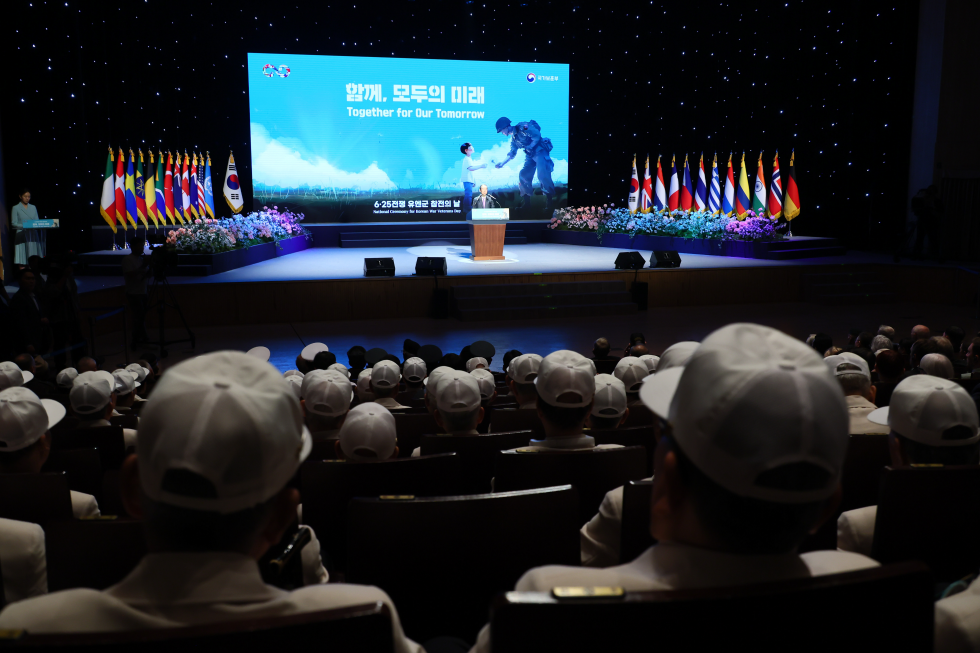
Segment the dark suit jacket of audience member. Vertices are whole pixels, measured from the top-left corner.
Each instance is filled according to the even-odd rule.
[[[36,292],[33,299],[25,290],[21,289],[11,298],[11,305],[17,325],[26,344],[31,345],[35,348],[35,354],[45,353],[50,339],[49,329],[41,321],[46,315],[46,308],[40,295]]]
[[[12,299],[0,295],[0,360],[9,360],[26,349],[26,342],[21,331],[11,304]]]

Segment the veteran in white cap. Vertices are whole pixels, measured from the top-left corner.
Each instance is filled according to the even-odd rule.
[[[303,397],[301,403],[304,413],[305,423],[310,430],[314,442],[337,440],[342,426],[350,409],[353,393],[353,387],[347,376],[335,370],[315,370],[304,378],[301,388]]]
[[[395,397],[398,393],[401,376],[401,370],[398,364],[390,360],[380,360],[371,367],[370,383],[371,391],[375,397],[374,402],[390,410],[403,409],[407,407],[398,403]]]
[[[369,402],[355,407],[349,411],[340,432],[338,441],[335,446],[338,459],[359,462],[376,462],[398,457],[395,420],[390,411],[375,402]]]
[[[444,432],[438,435],[478,435],[477,426],[483,420],[485,412],[481,404],[482,400],[479,383],[473,375],[464,371],[454,370],[438,376],[435,391],[435,421]],[[420,447],[414,449],[411,456],[417,458],[420,454]]]

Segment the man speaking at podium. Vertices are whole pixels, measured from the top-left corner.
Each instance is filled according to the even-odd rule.
[[[499,204],[493,196],[488,194],[488,188],[486,184],[480,185],[480,195],[473,199],[472,208],[476,209],[499,208]]]

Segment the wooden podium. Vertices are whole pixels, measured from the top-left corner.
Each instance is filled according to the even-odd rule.
[[[473,219],[468,220],[472,259],[476,261],[505,260],[503,252],[507,222],[509,217],[507,209],[473,209]],[[481,217],[482,213],[487,213],[487,217]]]

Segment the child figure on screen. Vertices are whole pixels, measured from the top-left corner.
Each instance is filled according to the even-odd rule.
[[[474,149],[471,143],[467,142],[460,146],[460,150],[464,155],[461,178],[464,190],[463,209],[465,218],[468,218],[472,204],[473,198],[473,189],[475,184],[474,173],[476,170],[485,169],[487,164],[475,165],[471,157]]]

